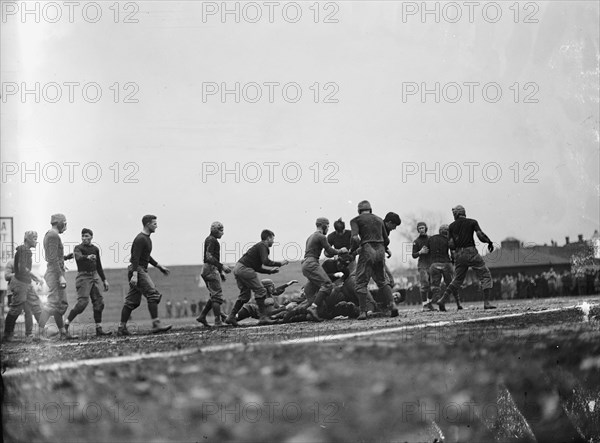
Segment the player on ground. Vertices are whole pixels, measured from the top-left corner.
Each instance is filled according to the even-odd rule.
[[[310,289],[305,287],[305,290],[314,293],[314,289],[319,288],[314,300],[307,310],[314,321],[322,321],[323,319],[319,317],[317,310],[324,302],[326,297],[330,294],[333,288],[333,284],[325,271],[321,266],[319,260],[323,249],[328,257],[332,257],[339,254],[343,254],[349,252],[345,246],[340,249],[333,248],[329,243],[326,236],[329,228],[329,219],[320,216],[316,221],[317,230],[307,239],[306,244],[305,256],[302,262],[302,273],[309,281],[308,285]],[[313,294],[307,293],[307,298]]]
[[[423,311],[431,311],[435,310],[432,304],[432,300],[430,288],[430,281],[429,268],[430,266],[429,251],[427,244],[429,238],[427,234],[428,229],[426,223],[422,221],[417,223],[417,230],[419,235],[413,243],[412,256],[413,258],[418,259],[418,269],[420,285],[420,291],[423,307]]]
[[[480,241],[488,244],[488,249],[491,253],[494,248],[493,244],[487,235],[483,233],[477,221],[466,217],[466,211],[463,206],[459,205],[451,209],[455,220],[449,227],[449,232],[450,248],[455,250],[455,276],[441,298],[437,303],[441,311],[445,311],[445,302],[451,293],[456,296],[466,276],[468,268],[472,267],[481,283],[483,291],[484,309],[495,309],[496,307],[489,302],[492,285],[493,285],[490,272],[475,246],[473,236],[475,233]]]
[[[74,247],[74,257],[77,265],[78,271],[75,283],[77,294],[77,300],[76,304],[69,313],[67,320],[65,322],[65,329],[68,331],[70,323],[86,308],[91,298],[93,309],[93,313],[96,329],[96,336],[100,337],[113,334],[102,330],[102,314],[104,307],[103,297],[99,288],[98,276],[103,284],[103,288],[105,292],[109,290],[109,284],[105,276],[101,262],[99,248],[92,244],[93,234],[93,230],[84,227],[81,232],[82,243]]]
[[[391,287],[387,283],[385,273],[385,252],[389,243],[389,239],[382,219],[373,214],[370,203],[365,200],[358,203],[358,211],[359,215],[351,220],[351,230],[353,243],[352,250],[360,248],[359,257],[356,269],[356,292],[359,300],[360,314],[358,320],[367,320],[367,285],[372,277],[388,303],[392,317],[398,316],[398,311],[394,304]]]
[[[17,247],[14,259],[14,273],[10,281],[10,288],[12,295],[9,305],[10,308],[5,321],[4,338],[6,342],[12,340],[16,321],[23,310],[26,309],[34,315],[39,324],[42,311],[40,305],[40,301],[32,284],[32,280],[40,284],[39,278],[31,272],[32,268],[32,254],[31,249],[37,245],[37,232],[33,231],[27,231],[24,236],[24,243]],[[26,336],[29,340],[33,330],[26,327]]]
[[[162,296],[156,288],[147,271],[148,263],[159,269],[165,275],[169,275],[170,271],[169,269],[159,264],[151,257],[152,245],[151,234],[155,232],[157,228],[157,217],[153,215],[145,215],[142,219],[143,230],[135,238],[132,244],[130,263],[128,270],[128,277],[130,288],[125,300],[121,315],[121,321],[118,327],[117,336],[127,336],[131,335],[126,326],[132,311],[136,309],[140,304],[142,295],[147,299],[148,308],[152,321],[152,333],[164,332],[171,329],[171,325],[162,325],[158,315],[158,305]]]
[[[285,260],[281,262],[272,261],[268,258],[269,252],[269,248],[273,245],[275,234],[271,231],[266,229],[261,232],[261,241],[252,246],[240,259],[236,264],[233,271],[240,294],[226,320],[227,323],[237,327],[236,315],[243,305],[249,301],[253,291],[260,314],[259,324],[272,324],[273,322],[267,316],[265,308],[265,299],[267,292],[258,277],[257,273],[273,274],[278,272],[279,267],[287,265],[289,262]],[[267,266],[275,269],[267,269],[262,266]]]
[[[261,282],[267,291],[267,295],[265,299],[266,310],[266,314],[270,316],[277,314],[286,310],[285,306],[280,305],[276,297],[284,293],[288,287],[298,282],[296,279],[277,287],[276,288],[272,279],[262,279]],[[247,318],[251,318],[260,319],[260,312],[257,304],[248,302],[244,304],[241,310],[237,314],[236,319],[238,322]]]
[[[439,234],[429,237],[428,246],[430,259],[431,263],[429,271],[431,280],[431,288],[433,299],[436,303],[439,299],[441,294],[441,284],[442,276],[447,287],[451,283],[454,273],[451,259],[449,255],[449,242],[448,238],[449,232],[449,227],[446,223],[439,227]],[[460,303],[460,298],[458,292],[454,294],[457,306],[457,310],[462,310],[463,308]]]
[[[59,330],[61,339],[70,339],[75,338],[64,327],[63,316],[68,308],[68,304],[66,290],[67,283],[65,277],[65,268],[64,261],[71,258],[72,254],[64,256],[64,247],[59,234],[66,232],[67,226],[67,220],[64,214],[57,213],[51,216],[51,223],[52,227],[46,234],[44,238],[43,243],[47,268],[44,278],[49,288],[46,306],[42,313],[38,322],[41,329],[43,330],[50,316],[54,317],[57,326]]]
[[[205,239],[204,246],[204,265],[201,275],[209,292],[209,299],[207,303],[196,320],[205,326],[210,327],[206,319],[208,313],[213,309],[215,327],[219,327],[224,326],[221,317],[221,306],[224,302],[221,281],[225,281],[225,275],[231,272],[230,268],[220,262],[220,245],[218,240],[224,235],[224,225],[218,221],[211,224],[209,236]]]

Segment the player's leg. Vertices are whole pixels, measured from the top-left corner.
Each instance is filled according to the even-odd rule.
[[[96,336],[99,337],[105,336],[112,335],[112,331],[104,331],[102,327],[102,314],[105,306],[103,296],[97,283],[98,283],[97,278],[96,281],[92,288],[90,292],[90,296],[92,303],[93,310],[93,314],[95,325]]]
[[[372,275],[372,268],[375,256],[375,252],[372,246],[368,243],[362,246],[359,256],[356,269],[356,292],[359,302],[360,314],[357,320],[367,320],[367,296],[368,292],[367,287]]]
[[[233,272],[240,293],[225,322],[233,326],[237,326],[236,315],[246,302],[247,304],[251,297],[251,290],[248,284],[248,280],[253,278],[253,272],[255,277],[256,275],[255,271],[242,265],[238,262],[235,266]]]
[[[25,283],[19,282],[14,277],[11,282],[12,294],[8,312],[5,320],[3,342],[8,342],[12,340],[14,336],[14,332],[16,321],[23,310],[27,297],[27,286]]]
[[[129,290],[125,298],[125,301],[121,313],[121,317],[117,332],[117,336],[127,336],[131,335],[127,328],[127,323],[131,315],[131,312],[140,306],[142,294],[139,288],[139,271],[138,273],[138,284],[133,287],[130,284]],[[130,269],[128,272],[128,282],[130,281],[133,273]]]
[[[492,305],[490,301],[491,295],[491,289],[493,285],[491,274],[484,261],[482,257],[475,251],[472,255],[470,259],[470,265],[474,270],[481,284],[483,292],[484,309],[494,309],[497,307]]]
[[[458,294],[459,289],[463,283],[468,270],[470,261],[468,256],[463,249],[455,254],[455,276],[449,284],[440,300],[437,303],[441,311],[445,311],[445,303],[449,296]]]
[[[156,288],[154,283],[147,272],[138,272],[138,278],[139,280],[138,285],[142,294],[147,300],[148,309],[152,322],[152,333],[159,333],[169,331],[172,327],[172,325],[163,325],[158,314],[158,306],[162,297],[160,293]]]
[[[437,303],[441,297],[441,282],[443,274],[443,263],[432,263],[429,269],[429,271],[431,282],[431,290],[433,298],[433,302]]]
[[[378,245],[374,248],[375,252],[375,260],[373,264],[373,272],[372,277],[379,289],[390,311],[390,317],[396,317],[399,315],[398,310],[395,305],[393,298],[392,287],[389,283],[389,279],[387,276],[385,268],[385,249],[383,245]]]
[[[319,288],[314,300],[309,307],[307,311],[314,321],[320,321],[324,320],[318,315],[317,309],[323,305],[327,296],[331,293],[333,286],[332,282],[316,259],[309,258],[304,261],[302,265],[302,270],[303,274],[309,281],[313,285]]]

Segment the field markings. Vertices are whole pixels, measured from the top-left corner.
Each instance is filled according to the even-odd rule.
[[[267,341],[249,344],[243,343],[231,343],[192,348],[174,351],[168,351],[99,358],[49,364],[30,367],[7,369],[1,376],[6,377],[15,377],[37,372],[54,371],[84,367],[137,362],[143,360],[162,358],[167,359],[191,355],[236,350],[243,350],[248,348],[265,347],[274,345],[283,346],[331,342],[364,337],[416,330],[432,327],[440,327],[498,320],[502,319],[522,317],[530,315],[539,315],[577,309],[581,309],[581,305],[570,306],[526,312],[507,314],[470,319],[442,321],[414,325],[380,328],[367,331],[360,331],[334,334],[314,335],[306,337],[276,341]]]

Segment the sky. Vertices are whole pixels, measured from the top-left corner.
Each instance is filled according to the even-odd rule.
[[[406,222],[391,235],[392,266],[404,266],[413,260],[404,252],[417,232],[407,220],[422,219],[435,228],[443,221],[452,222],[451,207],[461,203],[495,243],[511,235],[529,244],[564,243],[564,236],[589,238],[599,227],[599,3],[582,1],[522,2],[483,2],[471,11],[463,2],[428,2],[429,15],[419,2],[277,2],[271,7],[263,2],[225,2],[230,13],[223,15],[222,2],[155,1],[82,3],[71,11],[63,2],[31,4],[29,13],[22,2],[2,2],[0,136],[2,217],[13,217],[16,242],[30,228],[44,235],[52,213],[66,213],[69,228],[62,237],[66,245],[79,244],[81,227],[92,228],[107,267],[126,267],[130,243],[141,228],[141,217],[148,213],[158,216],[153,255],[163,265],[201,264],[202,243],[215,219],[226,225],[221,247],[227,261],[236,261],[266,227],[276,233],[273,259],[300,259],[317,217],[352,219],[359,201],[367,198],[378,216],[394,210]]]

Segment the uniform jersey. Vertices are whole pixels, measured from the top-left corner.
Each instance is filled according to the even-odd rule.
[[[271,261],[268,257],[269,253],[269,249],[264,242],[261,241],[252,246],[240,259],[239,263],[256,271],[257,272],[264,273],[263,266],[278,267],[283,265],[279,262]]]
[[[311,257],[314,258],[319,259],[323,250],[330,256],[337,254],[337,250],[331,247],[325,235],[321,232],[317,231],[310,236],[307,240],[305,254],[304,259]]]
[[[351,239],[352,235],[350,230],[344,230],[341,234],[336,231],[333,232],[328,235],[327,238],[328,241],[331,246],[337,249],[341,249],[342,247],[346,247],[349,251],[351,248]]]
[[[137,235],[132,244],[131,251],[131,258],[130,260],[133,272],[140,266],[144,269],[147,269],[149,263],[155,267],[158,263],[151,257],[152,245],[152,241],[149,235],[142,232]]]
[[[425,235],[419,235],[413,243],[412,256],[413,258],[418,259],[418,268],[428,268],[430,264],[430,254],[419,255],[419,251],[421,250],[423,246],[427,246],[429,241],[429,236]]]
[[[379,217],[370,213],[362,213],[350,221],[352,229],[351,233],[353,237],[357,235],[360,237],[360,247],[366,243],[380,243],[387,247],[389,244],[389,239],[383,220]],[[359,245],[353,245],[353,249],[357,249]]]
[[[481,228],[476,220],[468,218],[461,217],[449,225],[449,238],[453,240],[455,248],[475,247],[475,244],[473,236],[476,231],[481,231]]]
[[[448,253],[449,249],[449,240],[443,235],[438,234],[430,237],[427,245],[429,249],[429,259],[430,263],[447,263],[451,261]]]
[[[99,248],[92,244],[86,245],[83,243],[74,247],[74,256],[77,266],[79,272],[93,272],[97,271],[99,276],[103,281],[106,280],[101,261]],[[87,256],[94,254],[97,260],[93,261],[88,259]]]

